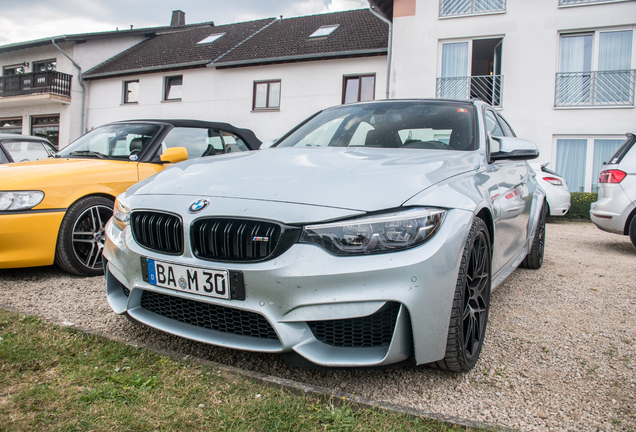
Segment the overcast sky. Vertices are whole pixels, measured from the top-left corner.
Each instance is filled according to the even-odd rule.
[[[354,9],[367,8],[369,3],[365,0],[21,0],[0,0],[2,12],[0,16],[0,45],[68,34],[127,29],[132,25],[136,28],[169,25],[172,11],[178,9],[186,12],[186,24],[213,21],[218,25],[278,16],[290,17]]]

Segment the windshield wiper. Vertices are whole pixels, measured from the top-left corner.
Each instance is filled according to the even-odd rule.
[[[69,155],[78,156],[94,156],[101,159],[107,159],[106,155],[103,154],[98,152],[87,150],[83,150],[79,151],[74,151],[69,153]]]

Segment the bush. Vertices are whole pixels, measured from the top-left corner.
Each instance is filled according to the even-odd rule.
[[[597,201],[598,197],[598,193],[575,192],[571,192],[571,205],[570,209],[566,215],[566,218],[573,219],[590,219],[589,212],[591,203]]]

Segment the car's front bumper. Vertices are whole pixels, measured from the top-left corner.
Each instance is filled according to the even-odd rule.
[[[128,313],[133,319],[155,328],[190,339],[230,348],[277,353],[295,352],[314,363],[327,366],[374,366],[394,363],[411,358],[420,365],[444,358],[451,309],[462,252],[473,215],[468,211],[450,210],[438,233],[424,245],[405,251],[357,257],[335,257],[317,246],[297,243],[283,254],[269,261],[248,264],[208,262],[187,255],[167,256],[146,250],[134,242],[129,228],[123,231],[111,222],[107,227],[108,240],[103,254],[107,260],[107,295],[110,306],[118,314]],[[143,281],[140,256],[182,265],[236,270],[243,273],[246,295],[245,300],[222,300],[154,286]],[[263,322],[273,330],[273,337],[247,336],[231,331],[221,331],[228,319],[242,321],[258,327]],[[390,342],[369,347],[358,338],[372,337],[375,331],[382,332],[390,331]],[[319,334],[307,323],[316,323],[325,330]],[[387,330],[387,314],[393,314],[392,327]],[[325,333],[339,333],[334,338],[323,338]],[[215,324],[209,325],[209,315],[214,315]]]
[[[629,198],[623,189],[620,184],[601,184],[597,201],[591,204],[590,211],[590,218],[599,229],[609,232],[622,235],[627,234],[626,229],[627,219],[634,209],[634,204]]]
[[[54,262],[57,238],[60,225],[65,214],[64,210],[50,211],[31,211],[14,212],[0,212],[0,268],[15,268],[50,265]]]

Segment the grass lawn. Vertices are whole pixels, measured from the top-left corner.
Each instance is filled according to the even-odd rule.
[[[327,396],[300,396],[283,389],[260,385],[241,377],[224,376],[212,367],[161,356],[153,352],[47,323],[38,319],[0,309],[0,431],[188,431],[192,430],[247,431],[461,431],[459,427],[377,409],[364,408],[350,403],[336,403]]]

